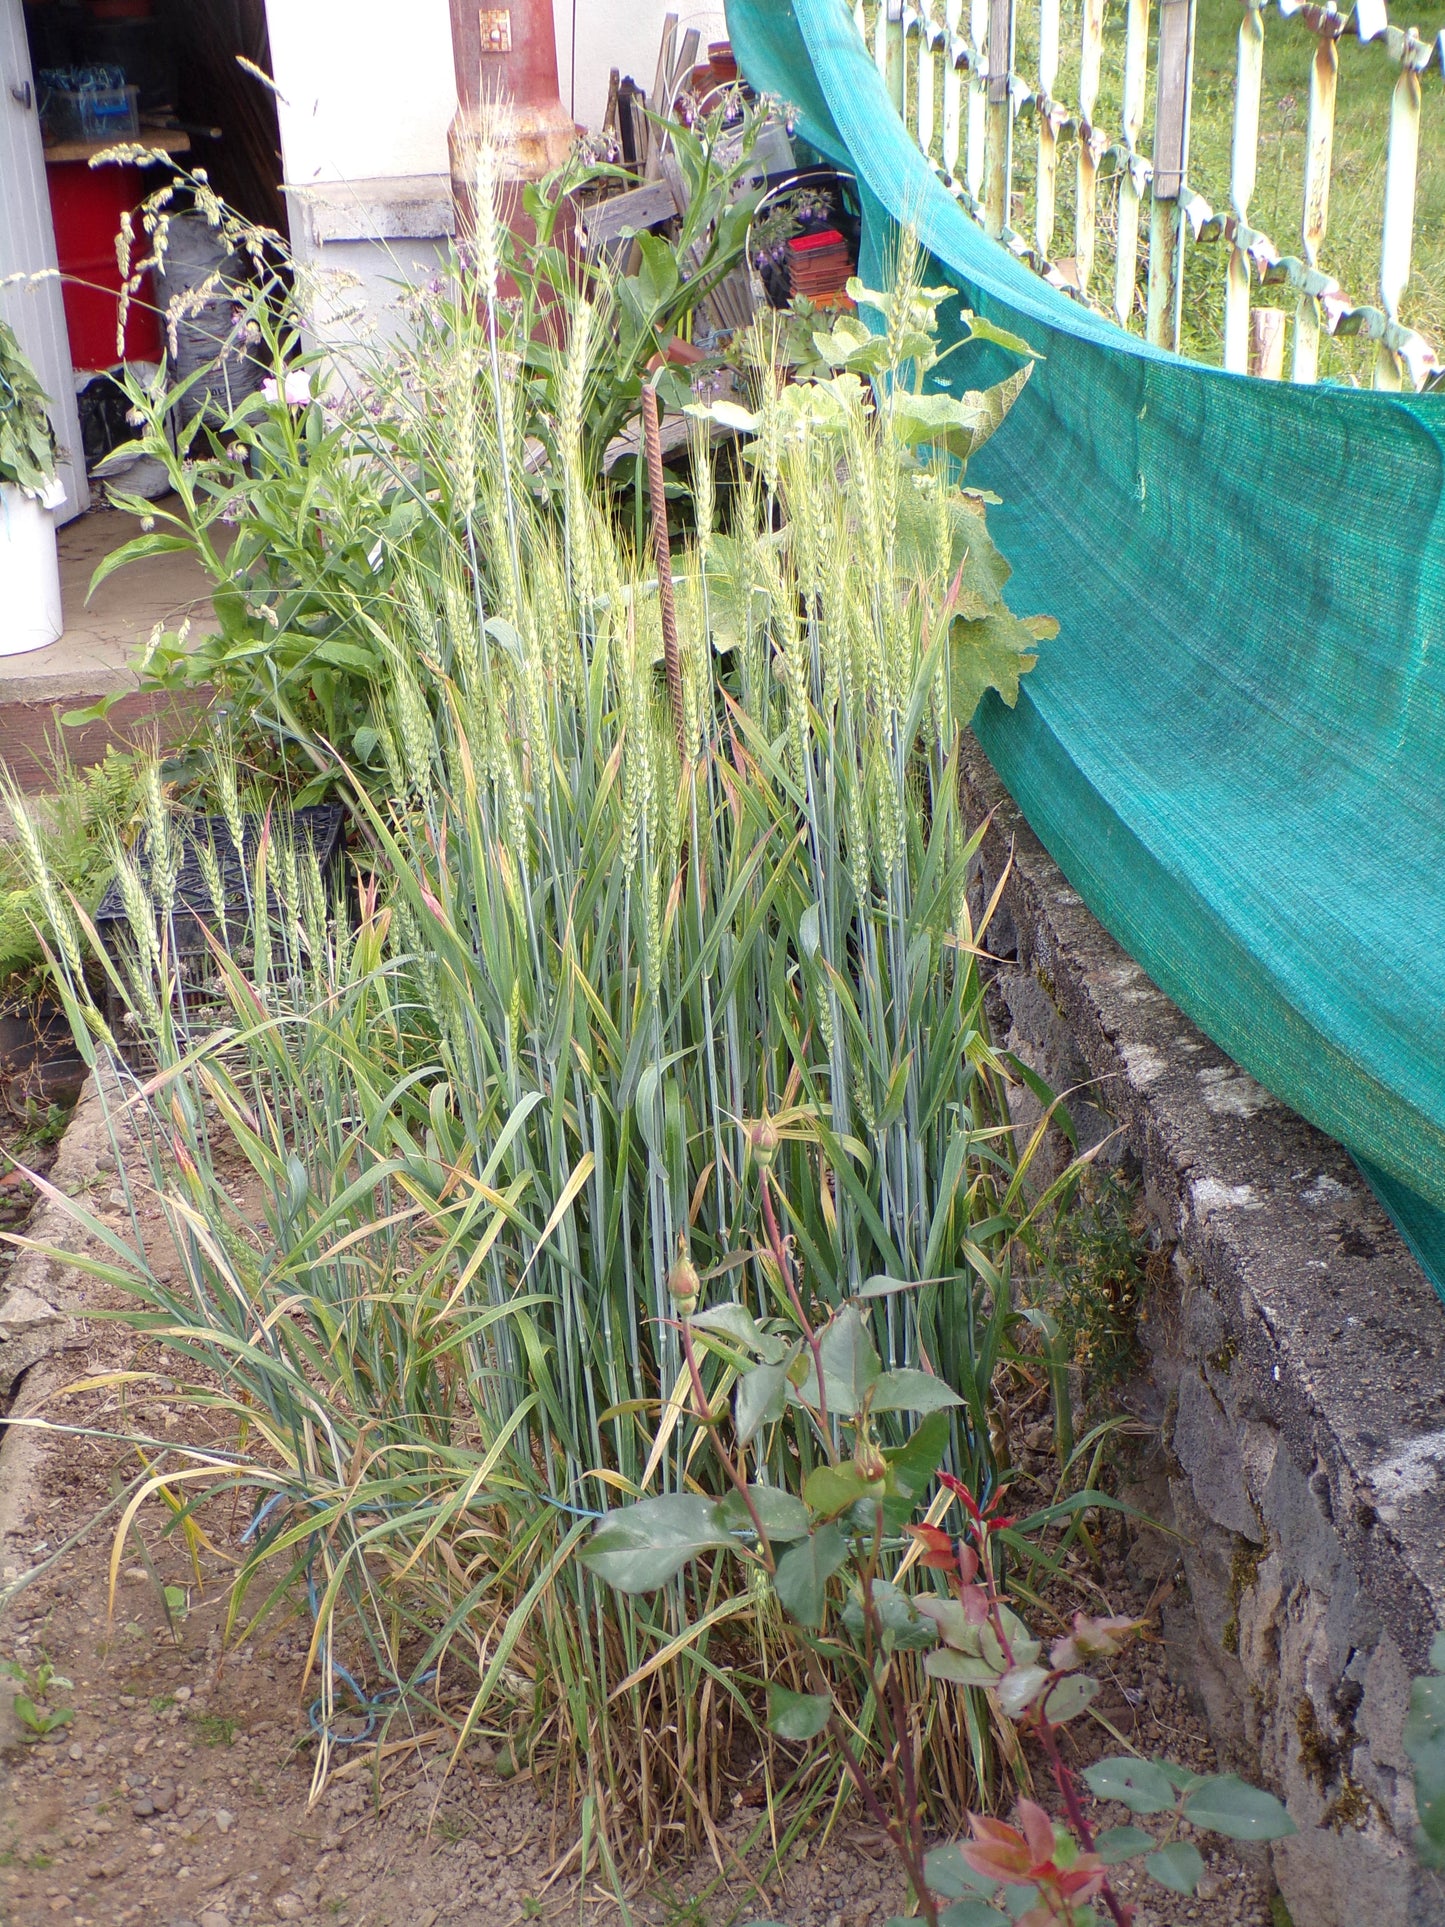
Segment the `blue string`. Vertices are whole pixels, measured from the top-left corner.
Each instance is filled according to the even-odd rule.
[[[372,1738],[381,1714],[408,1689],[399,1683],[383,1688],[378,1694],[368,1694],[346,1667],[331,1659],[328,1636],[322,1637],[321,1661],[332,1677],[342,1680],[350,1691],[365,1722],[360,1732],[347,1737],[337,1733],[322,1717],[324,1695],[316,1698],[307,1711],[311,1730],[337,1747],[364,1744]],[[316,1495],[286,1490],[276,1492],[263,1501],[240,1536],[243,1545],[257,1535],[272,1511],[285,1501],[323,1508],[328,1503]],[[306,1565],[308,1602],[314,1624],[319,1618],[319,1602],[313,1570],[318,1548],[313,1534]],[[606,1514],[593,1509],[575,1506],[542,1494],[543,1502],[562,1512],[584,1519],[601,1520]],[[419,1688],[439,1678],[439,1669],[432,1668],[411,1683]],[[376,1510],[395,1509],[379,1505]]]

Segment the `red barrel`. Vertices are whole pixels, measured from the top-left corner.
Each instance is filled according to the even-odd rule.
[[[115,247],[123,213],[134,212],[145,195],[140,168],[112,164],[92,169],[84,160],[47,163],[47,174],[72,360],[78,371],[109,370],[118,360],[157,361],[161,358],[161,337],[149,273],[133,296],[127,317],[123,354],[118,354],[116,335],[122,280]]]

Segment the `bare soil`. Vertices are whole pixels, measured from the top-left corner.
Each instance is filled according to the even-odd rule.
[[[0,1927],[131,1927],[268,1927],[290,1921],[363,1927],[501,1927],[536,1918],[622,1919],[617,1901],[595,1883],[577,1893],[575,1826],[526,1775],[504,1780],[486,1743],[469,1748],[453,1771],[442,1734],[393,1719],[382,1755],[373,1744],[345,1748],[320,1793],[314,1790],[313,1686],[301,1681],[311,1626],[304,1605],[240,1643],[226,1641],[227,1581],[249,1511],[205,1515],[214,1550],[199,1553],[199,1578],[160,1504],[150,1505],[120,1551],[113,1602],[109,1591],[115,1512],[13,1597],[0,1622],[0,1656],[33,1673],[46,1657],[73,1683],[47,1700],[73,1717],[45,1739],[27,1739],[4,1694],[0,1701]],[[628,1904],[638,1922],[707,1924],[769,1917],[800,1927],[874,1927],[902,1909],[904,1896],[888,1853],[850,1813],[794,1853],[780,1882],[744,1844],[758,1817],[741,1794],[717,1841],[728,1881],[711,1856],[666,1870]],[[0,1546],[0,1584],[8,1590],[105,1508],[140,1467],[136,1448],[115,1434],[200,1438],[195,1410],[180,1418],[158,1389],[123,1403],[114,1385],[45,1402],[49,1419],[92,1431],[48,1436],[24,1510]],[[1181,1688],[1167,1678],[1161,1647],[1145,1643],[1118,1661],[1099,1705],[1121,1739],[1199,1770],[1215,1766],[1208,1738]],[[1210,1867],[1200,1896],[1188,1901],[1126,1873],[1120,1887],[1140,1903],[1136,1927],[1270,1927],[1268,1873],[1207,1838],[1199,1842]],[[75,1324],[55,1384],[131,1368],[164,1372],[164,1359],[127,1329],[93,1316],[120,1301],[68,1274]],[[120,1228],[123,1199],[103,1147],[61,1163],[58,1179]],[[1126,1540],[1108,1547],[1097,1577],[1117,1611],[1142,1608],[1154,1586]],[[1123,1749],[1103,1727],[1079,1721],[1080,1761]],[[157,1209],[142,1226],[151,1239],[163,1228]]]

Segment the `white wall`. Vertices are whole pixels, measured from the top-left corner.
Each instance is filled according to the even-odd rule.
[[[561,99],[580,123],[596,129],[605,111],[610,69],[614,66],[650,91],[655,77],[663,20],[670,10],[678,13],[680,34],[695,26],[700,34],[700,58],[705,61],[708,42],[727,37],[723,6],[693,7],[684,0],[625,0],[553,0]],[[575,70],[573,27],[575,17]]]
[[[281,131],[288,183],[446,173],[446,133],[455,108],[455,86],[447,0],[267,0],[273,71],[280,94]],[[554,0],[561,99],[581,123],[596,127],[605,109],[609,71],[614,65],[645,88],[652,87],[667,0]],[[683,27],[697,26],[703,49],[726,32],[722,7],[690,8],[685,0],[671,0]]]
[[[281,97],[279,111],[287,183],[297,185],[318,181],[447,173],[446,134],[457,103],[447,0],[269,0],[267,7],[274,77]]]

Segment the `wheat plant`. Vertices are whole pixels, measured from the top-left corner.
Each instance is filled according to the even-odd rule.
[[[970,897],[976,842],[960,812],[959,741],[983,687],[1014,693],[1036,637],[1002,603],[1003,566],[955,458],[1001,419],[1008,396],[967,396],[957,419],[927,415],[911,373],[929,352],[938,301],[907,265],[876,334],[846,322],[818,341],[833,375],[784,387],[765,338],[756,345],[757,405],[733,454],[731,521],[719,518],[712,420],[699,419],[691,453],[696,535],[673,556],[677,659],[665,666],[658,579],[616,530],[581,464],[579,424],[604,331],[585,297],[574,301],[556,451],[560,519],[528,488],[486,290],[438,383],[454,490],[427,543],[409,548],[364,613],[376,669],[370,725],[385,784],[352,784],[357,829],[340,897],[277,826],[245,844],[239,776],[223,755],[214,776],[228,838],[246,853],[248,916],[212,916],[205,981],[177,966],[195,920],[176,897],[180,829],[152,790],[144,857],[116,849],[131,935],[114,958],[36,860],[57,974],[83,1047],[119,1079],[118,1115],[136,1135],[128,1183],[158,1196],[184,1281],[169,1283],[134,1211],[128,1236],[95,1223],[102,1274],[133,1296],[135,1324],[174,1354],[182,1388],[235,1443],[171,1455],[132,1504],[163,1488],[198,1520],[216,1494],[244,1494],[232,1599],[234,1625],[284,1604],[311,1613],[321,1697],[318,1784],[330,1766],[330,1723],[361,1693],[396,1720],[445,1725],[456,1750],[482,1732],[582,1801],[591,1848],[625,1875],[671,1841],[713,1837],[739,1772],[764,1774],[771,1795],[817,1771],[767,1739],[758,1709],[778,1654],[774,1601],[704,1564],[649,1599],[619,1597],[575,1557],[595,1517],[614,1503],[707,1485],[675,1324],[677,1266],[709,1293],[786,1321],[796,1311],[758,1219],[757,1162],[766,1159],[804,1301],[817,1312],[859,1297],[887,1366],[927,1365],[958,1391],[950,1463],[980,1491],[1000,1475],[991,1434],[999,1375],[1017,1344],[1013,1259],[1058,1193],[1032,1191],[986,1019],[980,956],[989,907]],[[960,1691],[958,1723],[928,1713],[931,1799],[960,1810],[991,1772],[989,1718],[977,1694]],[[751,1449],[759,1479],[795,1490],[810,1468],[764,1426]]]

